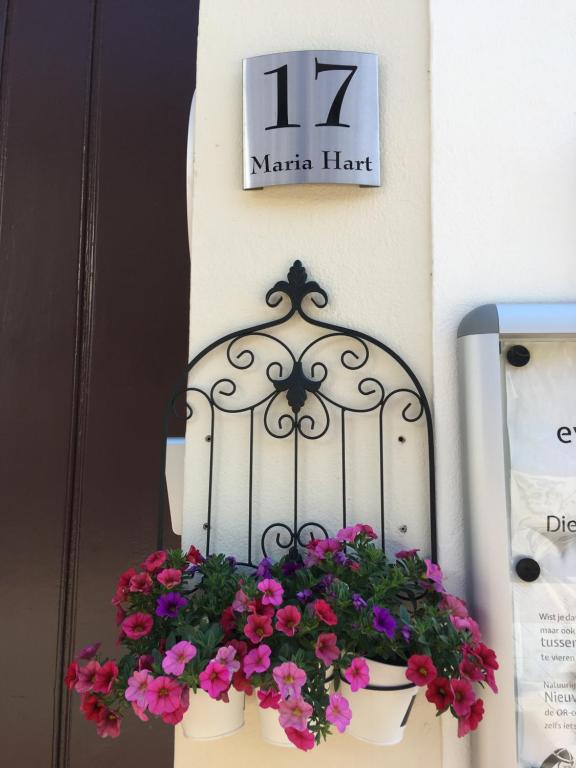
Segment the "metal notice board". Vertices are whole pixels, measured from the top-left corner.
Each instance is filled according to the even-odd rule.
[[[572,768],[576,765],[576,304],[493,304],[477,308],[466,316],[459,327],[458,344],[471,592],[476,613],[487,630],[486,640],[497,650],[501,666],[499,673],[500,695],[487,702],[487,715],[473,742],[474,768]]]

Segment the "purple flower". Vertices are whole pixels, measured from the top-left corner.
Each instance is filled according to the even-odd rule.
[[[81,650],[76,658],[79,660],[89,660],[93,659],[96,655],[102,643],[98,642],[87,646]]]
[[[299,592],[295,595],[300,602],[305,603],[309,602],[313,597],[313,592],[309,589],[305,589]]]
[[[400,633],[407,644],[410,640],[411,636],[411,630],[409,626],[407,625],[403,625],[400,631]]]
[[[186,568],[185,572],[187,576],[194,576],[199,570],[199,566],[197,565],[191,565]]]
[[[283,564],[282,569],[282,573],[286,576],[290,576],[303,567],[303,563],[298,562],[293,560],[288,560]]]
[[[176,618],[181,608],[187,605],[187,600],[179,594],[175,592],[171,592],[159,597],[157,601],[156,614],[161,617]]]
[[[352,601],[353,605],[356,610],[359,610],[366,607],[367,603],[360,595],[356,593],[352,595]]]
[[[233,570],[236,567],[237,561],[235,557],[231,556],[226,556],[226,561]]]
[[[385,634],[390,639],[392,639],[396,630],[397,622],[391,614],[386,608],[378,606],[373,606],[373,628],[380,632]]]
[[[347,562],[348,559],[344,551],[339,551],[333,554],[333,560],[336,564],[344,566]]]
[[[256,570],[256,576],[261,579],[266,579],[271,577],[271,570],[272,562],[270,558],[266,557],[261,560]]]
[[[327,591],[334,581],[335,577],[331,574],[326,574],[328,575],[323,576],[318,583],[318,588],[323,591]]]

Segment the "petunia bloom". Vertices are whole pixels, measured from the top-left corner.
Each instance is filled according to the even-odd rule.
[[[190,563],[194,565],[199,565],[203,563],[205,559],[199,550],[195,546],[191,545],[188,551],[186,556],[186,560]]]
[[[125,691],[124,696],[126,700],[136,704],[142,711],[146,710],[148,706],[146,695],[149,682],[154,679],[149,670],[136,670],[128,679],[128,685]]]
[[[295,728],[301,731],[306,729],[308,720],[313,711],[313,707],[300,696],[295,696],[279,702],[279,723],[284,728]]]
[[[268,578],[263,580],[258,583],[258,588],[263,594],[262,601],[263,605],[269,605],[276,606],[281,605],[284,591],[282,585],[276,580]]]
[[[137,612],[130,615],[122,622],[121,627],[122,632],[130,639],[137,640],[149,634],[153,627],[153,619],[151,615],[143,612]]]
[[[438,592],[444,592],[443,581],[443,575],[440,566],[425,558],[424,562],[426,565],[426,570],[425,577],[433,582],[434,589]]]
[[[154,714],[159,715],[169,712],[173,712],[180,706],[181,694],[181,686],[172,679],[166,676],[161,676],[149,681],[145,695],[149,710]]]
[[[453,615],[462,618],[468,617],[468,609],[466,603],[456,596],[449,594],[444,594],[439,604],[439,609],[448,611]]]
[[[146,572],[142,572],[132,577],[129,584],[129,591],[135,593],[151,594],[153,583],[150,574]]]
[[[373,628],[379,632],[384,634],[391,640],[394,636],[397,624],[396,620],[386,608],[378,606],[373,606]]]
[[[75,686],[78,681],[78,675],[79,667],[78,663],[75,661],[69,665],[64,680],[66,687],[70,690],[74,689]]]
[[[80,709],[86,720],[91,721],[98,722],[104,715],[106,708],[101,699],[93,694],[87,693],[82,695],[81,700]]]
[[[241,589],[236,592],[235,597],[232,603],[232,608],[235,612],[239,613],[243,613],[247,611],[249,602],[250,602],[248,597]]]
[[[244,629],[244,633],[253,644],[258,644],[264,639],[272,635],[273,631],[271,617],[258,614],[251,614],[248,618],[246,625]]]
[[[350,685],[351,691],[354,692],[366,687],[370,681],[369,669],[365,659],[361,657],[355,657],[352,661],[349,667],[343,670],[343,675],[345,679]]]
[[[84,667],[78,669],[77,676],[77,680],[75,684],[75,690],[79,693],[85,693],[91,691],[95,682],[97,673],[100,668],[100,664],[96,660],[88,662]]]
[[[406,675],[407,679],[414,683],[415,685],[420,686],[426,685],[437,677],[437,670],[430,657],[426,655],[420,655],[414,654],[408,660]]]
[[[114,683],[118,676],[119,670],[117,665],[111,660],[109,660],[98,669],[95,676],[93,688],[94,692],[106,695],[110,692]]]
[[[308,729],[303,730],[299,730],[292,727],[285,728],[286,737],[299,749],[303,751],[308,751],[312,749],[315,743],[314,736]]]
[[[321,633],[318,637],[315,647],[315,654],[326,666],[330,666],[340,655],[340,651],[336,644],[337,640],[337,637],[335,633]]]
[[[160,596],[157,601],[156,614],[161,617],[170,618],[176,618],[183,607],[187,605],[187,600],[178,593],[174,592],[170,592]]]
[[[200,687],[207,692],[211,698],[217,699],[229,688],[231,680],[231,676],[229,671],[226,666],[217,661],[211,660],[208,664],[203,672],[199,673]]]
[[[273,678],[277,685],[280,693],[283,698],[299,695],[302,688],[306,681],[307,677],[305,672],[292,662],[286,662],[274,668],[272,673]]]
[[[187,663],[193,659],[196,655],[197,651],[196,647],[190,642],[184,640],[175,644],[168,650],[162,662],[162,667],[164,672],[177,676],[183,673]]]
[[[215,658],[215,660],[224,665],[228,670],[231,676],[240,669],[241,665],[240,661],[236,658],[236,648],[230,644],[219,648]]]
[[[294,636],[297,628],[301,620],[301,613],[294,605],[288,605],[278,610],[276,617],[276,629],[284,634],[288,636]]]
[[[243,662],[243,667],[245,675],[248,677],[255,673],[263,673],[270,667],[270,663],[271,648],[267,645],[263,643],[245,655]]]
[[[85,647],[79,652],[76,658],[78,660],[89,660],[93,659],[96,655],[101,645],[101,642],[96,642]]]
[[[339,732],[343,733],[349,724],[352,717],[352,713],[347,700],[344,696],[339,693],[334,693],[329,697],[330,702],[326,710],[326,717],[329,722],[335,725]]]
[[[443,712],[451,705],[454,700],[454,695],[451,688],[450,682],[447,678],[441,677],[437,677],[428,684],[426,692],[426,699],[431,703],[435,704],[438,711]]]
[[[452,679],[451,686],[454,697],[452,705],[454,711],[458,717],[465,717],[469,715],[472,707],[476,700],[474,691],[470,682],[464,679]]]
[[[398,559],[408,559],[414,557],[421,550],[417,549],[411,549],[409,550],[402,550],[395,553],[395,557]]]
[[[145,570],[149,572],[154,572],[160,569],[164,564],[167,558],[166,552],[162,550],[151,553],[140,566]]]
[[[471,705],[469,714],[458,719],[458,737],[462,737],[475,730],[483,718],[484,712],[484,707],[483,700],[479,698]]]
[[[470,633],[472,640],[474,644],[480,643],[481,639],[481,635],[479,626],[477,622],[469,616],[464,618],[457,616],[451,615],[450,620],[452,624],[457,631],[466,631]]]
[[[143,722],[148,722],[150,718],[146,715],[146,711],[135,702],[134,700],[131,704],[133,711],[138,718]]]
[[[280,694],[276,691],[272,689],[259,689],[257,693],[259,701],[259,706],[264,709],[270,708],[276,710],[278,709],[281,698]]]
[[[317,599],[313,605],[314,611],[318,619],[329,626],[335,626],[338,622],[337,617],[333,610],[325,600]]]
[[[108,737],[113,738],[117,738],[120,734],[121,719],[115,713],[108,709],[105,709],[97,723],[97,733],[100,737],[104,738]]]
[[[159,572],[156,577],[158,582],[167,589],[172,589],[181,583],[182,575],[180,570],[173,568],[167,568]]]
[[[271,570],[272,562],[271,558],[265,557],[260,562],[256,570],[255,574],[258,578],[265,579],[270,578],[271,574]]]
[[[352,596],[352,604],[356,610],[360,610],[363,608],[367,607],[367,603],[361,595],[354,593]]]

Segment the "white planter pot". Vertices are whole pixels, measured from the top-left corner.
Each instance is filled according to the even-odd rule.
[[[244,693],[236,691],[232,686],[228,693],[229,699],[228,703],[213,699],[204,691],[199,688],[196,694],[190,691],[189,707],[181,723],[185,737],[196,740],[209,740],[221,738],[232,734],[239,730],[244,724]]]
[[[271,708],[264,709],[259,706],[259,715],[261,736],[267,742],[276,746],[287,747],[295,747],[286,735],[284,730],[279,722],[279,711]]]
[[[405,689],[385,691],[363,689],[351,693],[350,686],[343,681],[341,690],[348,700],[353,714],[347,733],[360,740],[380,746],[397,744],[402,740],[406,723],[417,692],[416,686],[410,684],[405,675],[406,668],[367,660],[370,674],[370,684],[384,686],[410,686]]]

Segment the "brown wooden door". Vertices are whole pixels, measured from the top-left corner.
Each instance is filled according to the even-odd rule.
[[[61,681],[74,650],[99,638],[110,655],[116,654],[113,607],[109,604],[119,572],[155,548],[162,412],[165,400],[186,362],[189,266],[186,225],[185,166],[188,113],[194,88],[198,1],[191,0],[0,0],[0,396],[1,624],[2,694],[0,701],[2,764],[28,768],[172,766],[172,729],[127,720],[120,740],[101,740],[77,712],[78,696],[70,701]]]

